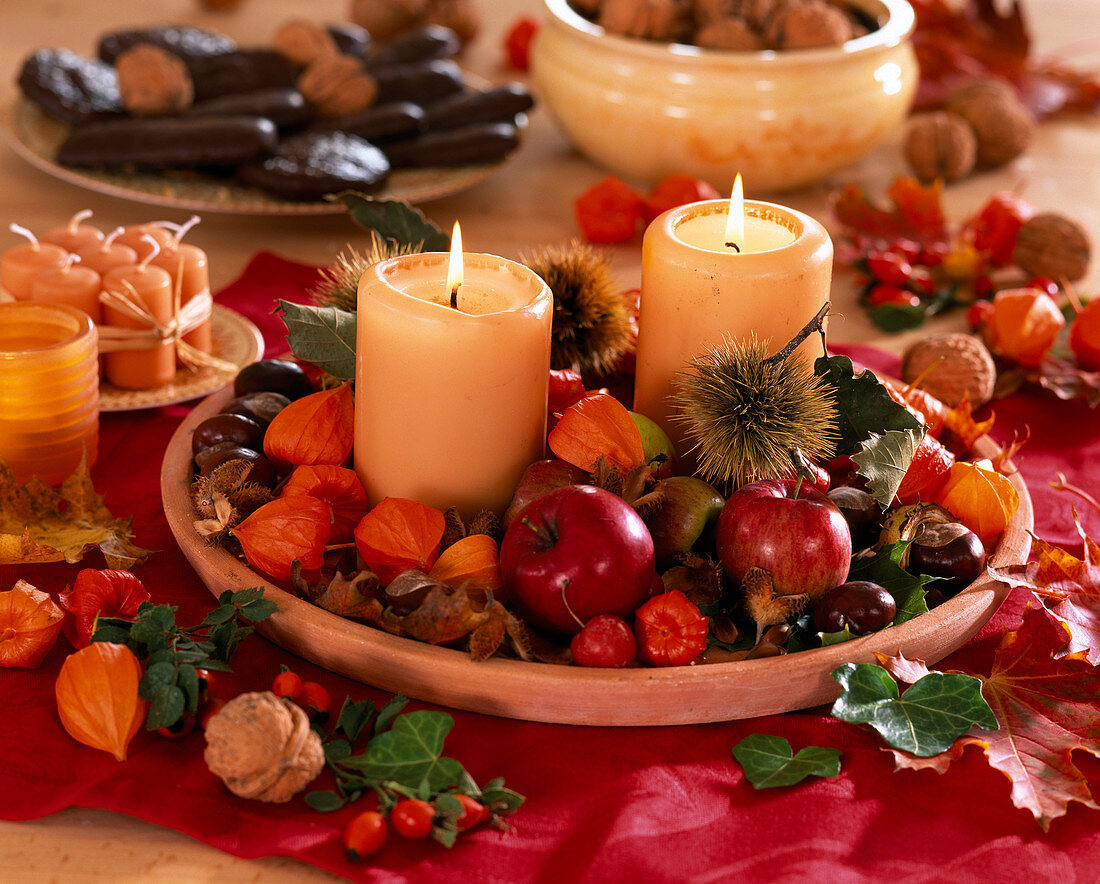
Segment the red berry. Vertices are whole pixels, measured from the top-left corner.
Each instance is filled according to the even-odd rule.
[[[387,826],[384,818],[376,811],[366,811],[351,819],[344,832],[343,839],[348,859],[354,862],[377,853],[384,846],[387,835]]]
[[[633,188],[614,176],[608,176],[586,191],[574,201],[576,221],[582,233],[590,243],[623,243],[634,238],[643,214],[643,199]]]
[[[1027,281],[1027,288],[1036,288],[1056,299],[1059,295],[1061,290],[1059,284],[1054,280],[1048,277],[1036,276]]]
[[[418,799],[409,798],[397,802],[391,813],[391,822],[395,831],[403,837],[418,840],[427,837],[432,831],[435,815],[435,808],[428,802]]]
[[[871,277],[881,283],[892,286],[904,286],[909,280],[913,271],[911,264],[901,255],[893,252],[872,252],[867,257],[865,262],[867,270]]]
[[[972,285],[975,296],[979,298],[989,298],[993,293],[994,286],[992,280],[988,275],[982,274],[973,278]]]
[[[643,217],[646,225],[665,211],[685,204],[707,200],[718,199],[722,195],[708,182],[686,174],[673,174],[660,179],[653,187],[644,201]]]
[[[972,304],[968,310],[967,317],[968,326],[973,330],[978,330],[986,323],[993,312],[993,306],[991,302],[984,300],[979,300]]]
[[[918,263],[922,250],[920,243],[907,239],[897,239],[891,246],[891,251],[898,253],[903,257],[911,264]]]
[[[531,43],[539,28],[540,24],[538,20],[529,16],[522,16],[516,20],[506,34],[504,40],[504,47],[509,66],[517,70],[525,71],[529,70],[529,52]]]
[[[570,647],[575,665],[590,667],[619,668],[627,666],[635,660],[637,652],[635,635],[625,621],[618,617],[608,614],[601,614],[593,617],[587,621],[582,629],[571,641]]]
[[[481,803],[475,799],[464,794],[455,794],[456,798],[462,806],[462,812],[455,822],[455,827],[461,831],[470,829],[486,821],[489,817],[489,810]]]
[[[914,269],[909,281],[909,286],[915,291],[921,294],[928,295],[932,295],[935,290],[935,282],[931,274],[927,269],[921,268]]]
[[[272,684],[272,692],[279,697],[284,697],[296,701],[301,695],[303,682],[300,676],[289,670],[284,670],[275,677]]]
[[[943,260],[948,251],[948,246],[944,244],[938,244],[922,249],[916,263],[931,268],[939,266],[943,263]]]
[[[640,658],[645,662],[655,666],[685,665],[693,661],[706,649],[709,620],[680,590],[671,590],[644,603],[635,613],[635,628]]]
[[[309,681],[302,683],[300,693],[296,700],[306,711],[310,719],[322,723],[328,720],[331,706],[331,700],[328,690],[318,683]]]
[[[866,295],[867,301],[871,306],[893,305],[898,306],[920,306],[920,299],[918,295],[910,291],[891,285],[880,284],[873,287]]]

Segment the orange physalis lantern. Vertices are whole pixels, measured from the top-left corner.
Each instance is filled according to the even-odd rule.
[[[1065,324],[1065,320],[1055,301],[1045,292],[1032,288],[1001,290],[993,299],[993,309],[988,316],[985,328],[990,348],[997,354],[1027,367],[1037,367],[1054,343]]]
[[[330,536],[332,515],[329,505],[307,494],[299,494],[288,497],[281,497],[261,506],[231,531],[240,544],[247,560],[250,565],[277,579],[290,580],[293,562],[297,560],[304,571],[316,571],[323,564],[324,550]]]
[[[126,645],[104,642],[95,642],[69,656],[63,664],[55,685],[58,712],[65,730],[79,742],[114,755],[119,762],[126,759],[128,745],[144,721],[147,704],[137,693],[143,666]]]
[[[948,510],[985,543],[1003,533],[1019,504],[1019,493],[1008,478],[995,470],[989,460],[973,462],[955,462],[948,471],[946,480],[936,495],[936,501]]]
[[[351,454],[354,440],[354,396],[350,382],[337,388],[313,393],[292,402],[280,411],[270,423],[265,433],[263,446],[265,454],[276,463],[296,465],[309,464],[327,464],[340,466],[347,462]]]
[[[41,591],[25,581],[20,579],[10,591],[0,593],[0,667],[37,668],[53,646],[61,629],[64,613],[53,601],[49,594]]]
[[[492,591],[495,597],[499,599],[502,582],[499,564],[499,552],[497,544],[490,536],[483,534],[472,534],[456,542],[444,550],[430,571],[429,576],[452,587],[464,589],[470,597],[484,599],[487,592]]]
[[[340,543],[351,540],[355,527],[369,510],[369,505],[363,485],[355,471],[347,468],[325,464],[307,465],[297,466],[283,486],[281,497],[307,494],[328,504],[332,511],[332,533],[329,542]]]
[[[356,548],[366,564],[376,575],[382,585],[387,585],[402,572],[412,569],[428,572],[438,557],[445,526],[445,518],[442,512],[417,501],[403,498],[386,497],[361,520],[354,533]]]
[[[548,442],[551,449],[559,458],[585,470],[593,470],[600,455],[624,473],[644,464],[645,456],[640,432],[629,412],[618,400],[606,393],[597,393],[585,397],[567,409],[549,435]]]

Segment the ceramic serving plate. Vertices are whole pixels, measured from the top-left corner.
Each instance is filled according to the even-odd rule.
[[[278,604],[278,612],[258,627],[261,633],[284,649],[334,672],[387,691],[454,708],[525,720],[583,725],[614,726],[672,725],[730,720],[808,708],[833,701],[841,689],[829,673],[844,662],[873,663],[875,652],[936,662],[965,643],[990,619],[1008,593],[1008,587],[984,577],[933,611],[895,627],[839,645],[777,657],[747,661],[664,668],[598,669],[524,662],[500,657],[476,664],[464,652],[398,637],[325,611],[277,587],[224,549],[211,546],[192,528],[194,517],[188,494],[192,473],[190,440],[195,427],[229,401],[232,391],[224,390],[207,397],[183,422],[168,444],[161,475],[164,512],[178,544],[206,586],[216,596],[225,591],[264,586],[265,596]],[[1028,555],[1033,514],[1027,488],[1017,473],[1011,478],[1020,494],[1020,506],[991,559],[994,566],[1020,561]],[[979,456],[995,456],[998,447],[986,436],[976,445]]]

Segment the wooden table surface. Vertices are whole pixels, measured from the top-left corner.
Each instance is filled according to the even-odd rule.
[[[56,880],[171,881],[336,880],[326,873],[287,859],[238,860],[172,831],[104,811],[71,809],[40,820],[18,823],[0,822],[0,877],[5,883]],[[525,142],[518,155],[490,180],[460,194],[421,205],[424,211],[443,228],[460,219],[466,248],[511,257],[533,246],[564,243],[576,234],[571,199],[607,173],[573,151],[547,112],[535,109]],[[172,22],[214,27],[245,44],[265,44],[280,22],[305,14],[318,21],[337,21],[346,15],[350,0],[247,0],[229,13],[204,12],[195,0],[3,0],[0,16],[0,74],[7,85],[0,93],[6,106],[15,100],[14,81],[23,58],[36,47],[55,46],[90,55],[100,34],[111,29]],[[1008,188],[1020,190],[1041,209],[1060,212],[1082,223],[1094,243],[1100,242],[1100,120],[1094,117],[1044,123],[1028,152],[1008,167],[951,185],[943,196],[948,215],[959,220],[976,210],[993,191]],[[362,242],[363,233],[345,217],[246,217],[208,213],[190,239],[209,253],[214,291],[236,278],[251,255],[262,248],[292,259],[318,264],[330,263],[348,243]],[[85,191],[28,165],[12,151],[0,147],[0,221],[39,230],[65,222],[77,209],[90,208],[101,228],[164,218],[181,222],[190,215]],[[1100,65],[1100,17],[1095,0],[1023,0],[1038,54],[1056,53],[1095,69]],[[880,146],[870,156],[817,187],[779,196],[754,193],[749,183],[747,196],[771,198],[816,216],[829,226],[828,193],[850,179],[879,194],[905,168],[896,139]],[[863,341],[896,351],[932,331],[962,329],[963,316],[953,313],[905,335],[888,335],[872,327],[856,304],[850,274],[841,271],[835,280],[830,339],[840,342]],[[467,68],[493,82],[516,78],[504,67],[500,36],[520,13],[539,13],[539,0],[479,0],[484,28],[462,61]],[[641,250],[637,242],[613,249],[614,271],[624,287],[639,284]],[[1077,288],[1086,295],[1100,292],[1100,259]]]

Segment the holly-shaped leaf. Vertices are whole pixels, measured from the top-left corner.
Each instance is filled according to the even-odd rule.
[[[327,198],[341,202],[347,207],[353,219],[362,226],[375,232],[383,239],[401,246],[411,247],[419,251],[447,251],[451,245],[449,236],[417,209],[402,200],[377,199],[352,191],[346,191]]]
[[[902,568],[900,562],[910,541],[900,541],[875,551],[874,556],[854,559],[847,579],[869,581],[884,587],[895,600],[896,608],[894,623],[899,624],[929,611],[926,602],[925,581]]]
[[[836,668],[831,674],[845,689],[832,707],[831,714],[842,721],[870,724],[892,746],[918,756],[936,755],[948,749],[956,739],[975,725],[987,730],[996,730],[999,726],[989,706],[982,697],[980,680],[971,676],[933,672],[920,679],[901,695],[895,681],[884,668],[871,664],[849,664]]]
[[[922,429],[888,430],[883,433],[872,432],[860,445],[858,452],[852,455],[852,459],[857,465],[859,474],[866,478],[868,489],[880,505],[887,507],[891,505],[925,433]]]
[[[355,375],[356,331],[356,313],[331,306],[302,305],[279,299],[275,313],[280,314],[287,328],[287,341],[294,356],[315,366],[335,378],[342,380],[353,380]]]
[[[803,748],[795,755],[788,740],[778,736],[762,734],[751,734],[740,741],[732,750],[732,754],[741,765],[747,778],[756,789],[793,785],[809,776],[836,777],[840,771],[839,749],[810,746]]]
[[[1032,540],[1032,550],[1038,559],[1026,563],[990,569],[993,575],[1014,587],[1022,587],[1032,590],[1052,616],[1059,622],[1069,635],[1068,643],[1054,652],[1055,659],[1079,653],[1093,666],[1100,666],[1100,548],[1085,532],[1074,509],[1073,518],[1083,546],[1084,558],[1080,559],[1066,551],[1038,538]]]

